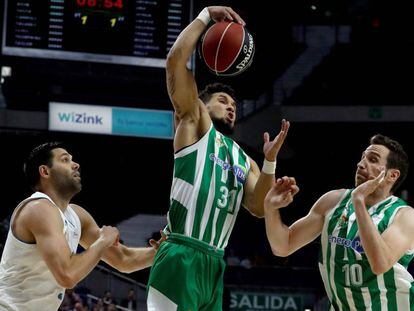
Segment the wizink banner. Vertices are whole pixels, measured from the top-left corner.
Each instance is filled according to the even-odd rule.
[[[49,105],[49,130],[88,133],[112,134],[112,108],[103,106],[95,106],[60,103],[55,103],[51,102]]]
[[[93,133],[154,138],[172,139],[174,134],[173,119],[173,111],[138,109],[101,106],[82,105],[66,103],[59,103],[51,102],[49,105],[49,130],[85,133]]]

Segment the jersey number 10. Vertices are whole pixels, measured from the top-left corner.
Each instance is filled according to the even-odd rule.
[[[342,268],[342,272],[346,273],[345,274],[345,285],[348,286],[361,286],[363,283],[363,274],[361,265],[357,264],[345,264]]]

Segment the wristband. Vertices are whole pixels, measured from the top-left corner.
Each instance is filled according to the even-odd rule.
[[[263,173],[268,174],[275,174],[276,166],[276,161],[271,162],[265,159],[264,160],[262,170]]]
[[[207,26],[211,19],[209,11],[207,7],[205,7],[199,14],[196,18],[200,20]]]

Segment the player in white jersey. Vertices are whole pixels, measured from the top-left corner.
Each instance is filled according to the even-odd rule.
[[[130,272],[150,266],[160,242],[151,241],[152,248],[129,248],[118,243],[119,233],[116,228],[109,226],[98,227],[92,216],[80,206],[70,203],[71,199],[81,190],[80,165],[74,161],[62,144],[52,142],[40,145],[31,152],[24,166],[24,171],[30,186],[36,192],[17,206],[11,218],[10,227],[0,264],[0,310],[27,311],[41,310],[46,311],[57,310],[63,299],[65,288],[72,288],[90,272],[101,259],[121,272]],[[78,243],[86,249],[83,253],[76,254]]]
[[[263,217],[263,201],[267,192],[273,184],[277,155],[288,132],[289,122],[283,121],[280,133],[274,140],[270,140],[267,132],[264,136],[264,147],[265,163],[261,172],[256,164],[242,149],[239,145],[226,135],[231,134],[236,120],[236,100],[230,87],[220,84],[212,84],[199,94],[193,74],[186,66],[202,33],[211,19],[217,22],[225,19],[244,24],[240,16],[228,7],[213,6],[204,9],[196,19],[181,32],[169,53],[166,64],[167,84],[168,92],[175,111],[176,119],[176,131],[174,141],[174,174],[171,192],[170,208],[168,215],[170,235],[158,252],[152,268],[148,284],[148,310],[192,310],[217,311],[222,309],[223,276],[224,268],[223,253],[237,217],[238,210],[243,206],[257,217]]]
[[[333,309],[338,310],[408,311],[414,309],[414,281],[407,268],[414,255],[414,210],[405,202],[393,194],[403,182],[407,174],[409,164],[408,157],[399,143],[385,136],[379,134],[372,137],[357,166],[355,178],[355,189],[343,189],[330,191],[321,197],[311,209],[308,215],[297,221],[289,227],[283,224],[278,209],[288,205],[298,190],[294,179],[286,177],[279,179],[267,196],[265,202],[266,231],[273,253],[278,256],[287,256],[312,241],[321,234],[321,249],[319,263],[320,272]]]

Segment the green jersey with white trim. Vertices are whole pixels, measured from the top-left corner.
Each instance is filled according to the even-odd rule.
[[[405,311],[414,310],[414,281],[407,268],[414,255],[414,250],[407,252],[400,259],[390,270],[380,275],[375,275],[372,271],[362,246],[358,230],[355,212],[351,197],[352,190],[347,190],[339,203],[326,215],[321,238],[321,249],[319,263],[320,272],[329,298],[334,309],[339,310]],[[402,208],[409,208],[404,200],[392,196],[368,208],[372,220],[380,233],[384,232],[392,223],[397,212]]]
[[[171,191],[170,208],[168,214],[169,230],[174,233],[182,234],[205,242],[219,249],[225,248],[234,225],[243,197],[244,184],[247,178],[250,167],[249,157],[233,140],[221,134],[211,125],[209,130],[198,142],[183,149],[175,154],[173,179]]]

